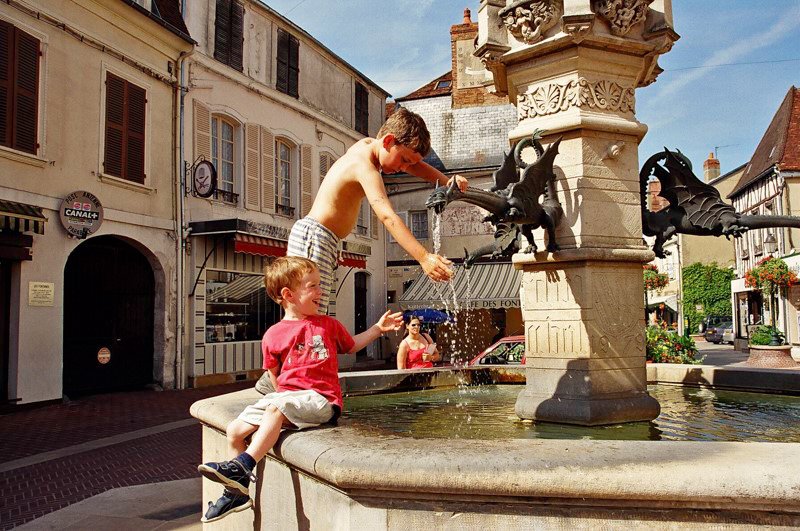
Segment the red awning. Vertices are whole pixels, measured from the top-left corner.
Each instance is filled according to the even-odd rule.
[[[264,256],[286,256],[287,242],[269,238],[240,233],[236,233],[234,240],[234,251],[238,253],[243,253]]]
[[[341,256],[339,261],[340,265],[357,268],[366,269],[366,257],[364,256],[344,251],[342,251]]]

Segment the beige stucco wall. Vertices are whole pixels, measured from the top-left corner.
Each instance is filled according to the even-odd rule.
[[[79,0],[58,2],[40,1],[25,2],[35,13],[29,14],[6,4],[0,4],[0,18],[40,39],[42,52],[39,83],[39,152],[35,157],[0,147],[0,198],[42,207],[47,219],[44,235],[34,235],[33,260],[14,264],[12,275],[9,396],[23,403],[62,398],[62,384],[64,267],[69,255],[81,242],[69,238],[60,224],[58,210],[62,199],[75,190],[86,190],[99,198],[104,208],[104,222],[96,235],[116,235],[138,249],[150,262],[156,278],[156,309],[154,339],[154,380],[168,387],[173,384],[175,288],[174,188],[174,95],[167,66],[191,45],[122,2]],[[105,98],[104,79],[109,71],[147,90],[145,182],[142,186],[102,175]],[[53,307],[28,306],[28,283],[32,281],[51,282],[56,286]],[[54,24],[60,22],[108,49],[104,52],[68,34]],[[119,51],[127,58],[125,64],[110,52]],[[142,69],[149,69],[154,75],[145,74]],[[44,22],[50,16],[55,23]],[[36,17],[38,11],[47,17]]]

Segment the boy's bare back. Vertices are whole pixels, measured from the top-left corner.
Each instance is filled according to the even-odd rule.
[[[374,154],[374,147],[378,140],[371,138],[365,138],[351,146],[345,154],[335,162],[323,179],[309,215],[336,234],[339,238],[344,238],[351,232],[357,221],[361,203],[366,194],[363,183],[367,182],[372,184],[371,189],[376,190],[376,183],[383,191],[383,183],[377,158]],[[384,190],[383,192],[384,199],[388,201]]]

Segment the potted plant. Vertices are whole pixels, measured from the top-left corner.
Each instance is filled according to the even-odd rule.
[[[767,326],[763,325],[755,328],[751,333],[749,342],[750,348],[750,355],[746,364],[764,367],[784,367],[797,365],[791,357],[791,345],[784,345],[785,335],[776,327],[777,297],[781,290],[798,283],[798,279],[783,260],[770,255],[761,260],[745,274],[745,284],[749,287],[759,289],[765,296],[769,303],[770,309],[771,324]]]
[[[702,362],[702,358],[697,358],[698,353],[694,340],[676,332],[668,330],[665,325],[653,325],[646,328],[646,359],[648,363],[666,363],[689,364],[698,364]]]
[[[668,285],[669,281],[668,275],[664,273],[660,273],[656,265],[652,264],[643,264],[643,282],[645,298],[645,320],[647,325],[649,322],[649,293],[652,291],[659,291]]]

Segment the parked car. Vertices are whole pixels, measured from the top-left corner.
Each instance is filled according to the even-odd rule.
[[[478,365],[517,365],[524,364],[525,338],[522,334],[515,336],[507,336],[494,343],[473,358],[468,364],[469,366]]]
[[[724,341],[723,337],[724,331],[731,328],[731,335],[732,331],[733,324],[731,320],[726,322],[719,322],[715,324],[708,326],[704,334],[705,340],[712,343],[718,344]]]
[[[733,344],[735,339],[733,326],[731,325],[729,328],[725,328],[722,335],[722,342],[729,344]]]

